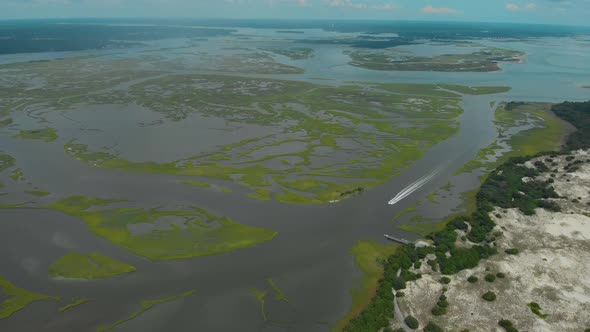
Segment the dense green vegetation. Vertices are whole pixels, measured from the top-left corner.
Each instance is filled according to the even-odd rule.
[[[49,268],[49,272],[50,276],[55,277],[89,279],[98,279],[107,278],[126,273],[133,272],[137,269],[130,265],[112,258],[100,254],[94,253],[85,254],[79,253],[69,253],[52,264]]]
[[[578,130],[573,133],[567,138],[565,148],[568,150],[584,149],[590,147],[590,101],[579,103],[566,102],[552,106],[552,110],[556,115],[572,124]]]
[[[4,319],[9,317],[16,312],[24,308],[31,303],[39,300],[58,299],[57,298],[32,292],[18,287],[13,284],[4,277],[0,276],[0,294],[9,297],[0,304],[0,319]]]
[[[256,245],[270,240],[276,236],[276,232],[268,229],[256,228],[236,223],[229,218],[212,215],[203,209],[193,208],[186,211],[165,211],[154,209],[128,208],[105,208],[109,205],[123,202],[115,200],[105,200],[80,196],[65,198],[47,207],[78,217],[86,223],[92,232],[134,253],[152,260],[163,260],[178,259],[217,254]],[[133,234],[130,227],[146,227],[142,232]],[[170,226],[164,222],[171,222]]]
[[[559,197],[548,182],[533,181],[523,182],[521,179],[525,177],[534,177],[539,175],[539,171],[521,165],[529,158],[512,158],[489,175],[488,179],[482,186],[477,196],[478,206],[486,212],[490,212],[495,206],[505,208],[518,208],[525,214],[530,215],[534,214],[534,209],[540,207],[551,209],[551,205],[544,200],[546,199]]]
[[[16,136],[16,137],[28,139],[35,139],[42,140],[46,142],[51,142],[58,138],[57,133],[54,129],[50,128],[42,128],[44,129],[25,130],[21,130]]]
[[[107,326],[102,326],[97,328],[97,332],[103,332],[114,328],[120,325],[137,317],[156,306],[164,303],[174,301],[179,299],[188,297],[194,293],[194,290],[193,290],[174,296],[161,299],[140,301],[140,310],[134,313],[128,317],[117,321]]]
[[[344,331],[376,331],[388,325],[394,312],[392,288],[397,290],[405,288],[405,283],[421,277],[408,270],[418,261],[430,254],[435,254],[436,259],[427,262],[443,274],[454,274],[464,269],[476,267],[480,260],[496,254],[496,249],[490,245],[492,236],[491,232],[495,224],[488,214],[497,206],[504,208],[518,208],[525,214],[533,214],[535,208],[554,208],[546,203],[545,198],[556,198],[557,195],[549,183],[534,181],[524,182],[520,180],[525,176],[534,177],[540,173],[537,169],[530,169],[520,165],[531,158],[517,157],[508,160],[491,174],[483,184],[476,196],[476,209],[471,215],[457,217],[449,221],[443,230],[429,235],[433,243],[433,247],[416,247],[412,244],[404,245],[384,261],[384,273],[376,293],[369,305],[345,327]],[[567,119],[590,118],[590,103],[565,103],[559,105],[557,115]],[[455,230],[467,231],[467,238],[476,244],[469,248],[457,247],[455,243],[459,240]],[[590,136],[590,126],[585,126],[586,120],[577,120],[580,123],[576,137]],[[517,331],[511,322],[502,320],[499,324],[509,332]],[[440,298],[435,308],[437,313],[442,313],[445,308]],[[443,331],[433,326],[426,326],[424,331]],[[486,279],[495,279],[496,275],[490,274]],[[589,147],[590,145],[576,145],[576,147]],[[583,137],[580,142],[590,142]],[[470,277],[470,282],[478,281]],[[396,276],[401,269],[401,275]],[[514,254],[519,253],[515,249]],[[566,148],[571,148],[569,144]]]

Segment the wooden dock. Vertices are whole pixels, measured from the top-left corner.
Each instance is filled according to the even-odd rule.
[[[385,234],[385,238],[391,241],[393,241],[402,244],[408,244],[411,242],[405,239],[393,237],[389,235]]]

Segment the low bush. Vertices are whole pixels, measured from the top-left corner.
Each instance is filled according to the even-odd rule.
[[[437,316],[441,316],[446,314],[447,312],[447,308],[436,305],[431,311],[432,315]]]
[[[439,281],[443,284],[449,284],[451,281],[452,280],[448,277],[442,277]]]
[[[487,301],[490,302],[492,302],[496,300],[496,294],[493,292],[489,291],[484,294],[483,294],[482,298]]]
[[[512,321],[503,319],[499,321],[498,324],[508,332],[518,332],[518,330],[514,327]]]
[[[485,279],[486,281],[491,283],[495,281],[496,280],[496,276],[492,274],[486,274]]]
[[[515,248],[509,248],[511,249],[506,249],[505,252],[506,253],[510,255],[517,255],[519,252],[519,250]]]
[[[425,332],[444,332],[444,331],[441,327],[436,324],[432,322],[429,322],[425,327],[423,330]]]
[[[404,319],[404,321],[409,328],[413,330],[417,329],[419,327],[419,323],[417,319],[414,317],[410,315]]]
[[[449,304],[447,300],[447,298],[444,294],[440,296],[438,301],[437,302],[437,306],[438,306],[442,308],[446,308],[450,305]]]
[[[552,212],[560,212],[561,210],[561,208],[557,202],[553,201],[545,200],[543,200],[539,202],[539,207]]]
[[[473,276],[469,276],[467,280],[468,280],[468,282],[472,283],[476,283],[478,281],[478,277],[471,275]]]
[[[548,314],[544,314],[541,312],[542,310],[541,306],[537,303],[536,302],[532,302],[527,305],[531,310],[534,314],[541,318],[546,319],[544,318],[548,317]]]
[[[506,276],[504,273],[500,272],[499,271],[496,275],[497,278],[504,279]]]

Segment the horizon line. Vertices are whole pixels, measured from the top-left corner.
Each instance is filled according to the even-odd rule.
[[[559,23],[529,23],[506,21],[470,20],[431,20],[409,19],[369,19],[365,18],[361,19],[347,18],[349,19],[333,18],[251,18],[195,17],[171,16],[172,17],[144,16],[123,16],[119,17],[107,16],[71,16],[67,17],[33,17],[28,18],[24,17],[18,18],[0,18],[0,22],[13,21],[51,20],[86,20],[97,19],[134,20],[142,19],[147,20],[190,20],[213,21],[225,20],[226,21],[317,21],[359,22],[369,23],[386,22],[391,23],[398,22],[433,23],[476,23],[499,24],[509,24],[525,26],[525,25],[540,26],[556,26],[569,27],[590,28],[590,25],[569,24]]]

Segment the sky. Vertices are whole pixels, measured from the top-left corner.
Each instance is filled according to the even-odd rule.
[[[203,18],[331,19],[398,20],[474,21],[583,25],[590,26],[590,0],[0,0],[0,19],[94,17],[170,17]]]

